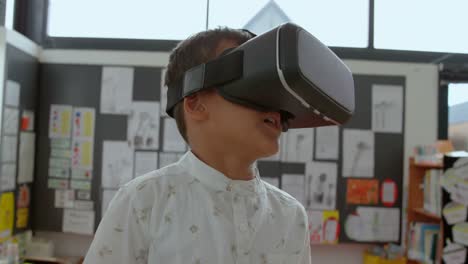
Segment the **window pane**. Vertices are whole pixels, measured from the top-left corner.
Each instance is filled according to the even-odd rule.
[[[194,33],[206,29],[206,16],[207,0],[192,0],[188,1],[180,0],[98,0],[49,0],[48,32],[49,36],[66,37],[120,38],[145,39],[159,39],[176,40],[183,39]]]
[[[6,1],[5,20],[5,28],[9,29],[13,29],[14,19],[15,0],[8,0]]]
[[[264,32],[282,23],[289,21],[300,25],[329,46],[358,47],[367,47],[368,43],[368,23],[369,1],[365,0],[289,0],[211,0],[209,11],[209,27],[214,28],[220,26],[227,26],[235,28],[246,28],[257,34]]]
[[[375,47],[386,49],[409,50],[463,53],[468,53],[468,35],[465,33],[467,24],[466,19],[466,12],[468,9],[468,1],[464,0],[446,0],[442,1],[430,0],[375,0]]]
[[[453,143],[455,150],[468,150],[468,87],[468,83],[464,83],[462,84],[449,84],[448,104],[449,106],[449,138]]]

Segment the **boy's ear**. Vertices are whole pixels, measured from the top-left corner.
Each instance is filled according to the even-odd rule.
[[[207,108],[202,99],[200,93],[195,93],[195,94],[185,97],[183,102],[185,111],[186,118],[190,118],[199,121],[207,119],[208,115],[208,113]]]

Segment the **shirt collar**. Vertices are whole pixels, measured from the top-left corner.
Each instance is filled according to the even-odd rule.
[[[189,150],[182,158],[179,163],[181,165],[194,177],[200,181],[203,184],[218,191],[226,191],[241,195],[258,195],[265,192],[265,188],[260,178],[258,170],[256,166],[253,167],[254,178],[250,180],[232,180],[223,174],[202,161]]]

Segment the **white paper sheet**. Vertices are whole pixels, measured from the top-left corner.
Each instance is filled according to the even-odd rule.
[[[133,178],[133,150],[126,141],[104,141],[103,146],[102,171],[102,188],[118,188],[122,185],[129,181]]]
[[[71,189],[80,190],[90,191],[91,189],[91,181],[81,180],[71,180],[70,183],[70,187]]]
[[[16,82],[11,80],[7,80],[6,84],[5,101],[5,105],[11,106],[18,107],[20,102],[20,84]]]
[[[322,238],[323,236],[323,215],[322,211],[313,211],[307,210],[309,223],[310,237],[310,243],[313,244],[321,244],[323,240]]]
[[[279,188],[279,178],[277,177],[261,177],[262,180],[278,188]]]
[[[353,216],[352,219],[347,219],[346,224],[347,235],[352,239],[358,241],[364,241],[368,242],[372,241],[379,242],[397,242],[400,234],[400,209],[398,208],[361,207],[357,207],[357,215]]]
[[[71,209],[65,209],[63,219],[63,226],[62,228],[63,232],[67,232],[79,234],[83,234],[92,235],[94,231],[94,227],[95,211],[87,211]]]
[[[103,114],[129,114],[131,109],[131,105],[133,90],[134,69],[126,67],[103,67],[102,74],[101,91],[100,112]]]
[[[93,170],[93,162],[94,144],[93,140],[73,138],[72,149],[72,153],[71,164],[72,168],[77,169],[82,169]]]
[[[314,128],[304,128],[302,129],[296,129],[290,130],[282,135],[285,137],[284,146],[282,153],[282,160],[286,162],[309,162],[313,161],[314,139]]]
[[[127,136],[129,141],[135,149],[156,150],[159,148],[159,137],[160,117],[159,110],[160,110],[158,102],[133,102],[131,106],[131,112],[129,116],[128,123],[128,129]]]
[[[343,132],[343,167],[342,173],[343,177],[362,177],[369,178],[374,177],[374,134],[372,131],[364,130],[345,129]]]
[[[93,140],[94,136],[95,124],[95,108],[74,108],[73,113],[73,139],[82,139]]]
[[[25,110],[24,110],[22,114],[22,130],[25,131],[32,131],[34,130],[35,114],[33,111]]]
[[[111,201],[117,192],[117,190],[105,189],[104,188],[102,195],[102,205],[101,207],[102,213],[101,217],[104,216],[105,213]]]
[[[163,144],[163,151],[185,152],[186,150],[186,144],[184,140],[180,134],[177,128],[177,126],[175,120],[171,118],[164,118],[164,132],[163,137],[164,135]]]
[[[17,140],[17,136],[4,136],[2,140],[2,145],[3,143],[2,150],[2,162],[16,162],[17,158],[17,147],[18,149]]]
[[[90,211],[94,210],[94,202],[92,201],[83,201],[75,200],[74,203],[74,209],[79,210],[83,210]]]
[[[307,209],[322,210],[334,210],[336,203],[337,177],[337,164],[330,162],[310,162],[306,164],[306,196],[304,205]]]
[[[92,170],[84,169],[72,169],[71,172],[71,177],[74,179],[91,180],[93,176],[93,172]]]
[[[165,76],[166,72],[166,69],[162,69],[161,73],[160,94],[160,107],[161,105],[160,112],[162,117],[166,117],[168,116],[166,112],[167,102],[167,86],[164,85]]]
[[[53,138],[55,139],[51,139],[50,142],[51,148],[64,149],[65,149],[69,150],[71,147],[71,143],[70,139],[66,138],[67,139],[57,138]]]
[[[70,172],[69,168],[63,168],[49,167],[49,174],[48,172],[49,177],[61,178],[68,179],[70,176]]]
[[[135,154],[135,172],[134,177],[142,176],[143,175],[149,172],[156,170],[158,165],[158,153],[156,152],[150,151],[152,152],[146,151],[136,151]]]
[[[72,106],[68,105],[51,105],[50,111],[49,124],[49,138],[68,138],[71,136]]]
[[[49,161],[49,167],[60,168],[69,169],[71,164],[70,161],[70,159],[58,158],[50,158]]]
[[[1,165],[0,185],[0,189],[3,193],[3,191],[10,191],[15,189],[16,187],[16,164],[14,163],[5,163]]]
[[[403,86],[387,85],[372,85],[372,130],[377,132],[396,133],[402,133],[403,113]]]
[[[19,110],[15,108],[4,107],[3,122],[3,129],[4,135],[14,135],[18,134],[19,126]]]
[[[21,132],[20,136],[19,157],[18,181],[18,183],[30,183],[33,181],[34,173],[35,149],[35,134],[28,132]]]
[[[75,191],[73,190],[55,190],[55,208],[74,208],[75,195]]]
[[[303,205],[305,204],[305,176],[302,174],[283,174],[282,176],[282,180],[281,189],[288,193],[292,196]]]
[[[91,193],[90,191],[78,190],[76,193],[76,198],[79,200],[91,200]]]
[[[316,128],[316,140],[315,144],[316,148],[315,157],[316,159],[331,160],[338,160],[339,144],[339,126],[329,126],[327,127],[320,127]]]
[[[169,153],[161,152],[159,154],[159,168],[162,168],[171,164],[179,161],[180,157],[184,154],[173,153]]]

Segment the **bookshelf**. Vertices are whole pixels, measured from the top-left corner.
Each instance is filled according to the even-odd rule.
[[[408,194],[407,223],[407,230],[410,230],[410,226],[412,222],[423,222],[436,224],[440,224],[440,230],[439,239],[437,247],[437,259],[436,263],[440,263],[443,244],[443,234],[443,223],[441,217],[432,213],[428,212],[424,209],[424,176],[427,170],[434,169],[443,169],[443,165],[431,164],[426,163],[420,164],[415,163],[414,158],[410,158],[409,179]],[[422,263],[418,261],[408,259],[408,264]],[[407,235],[407,246],[409,243]]]

